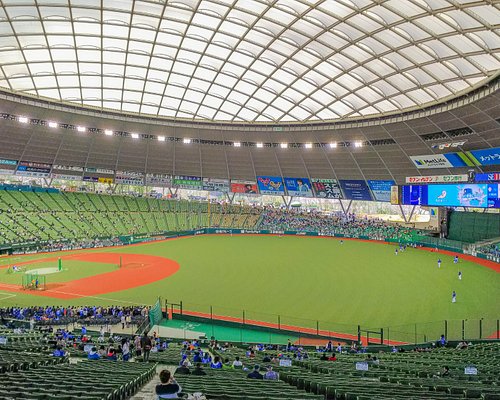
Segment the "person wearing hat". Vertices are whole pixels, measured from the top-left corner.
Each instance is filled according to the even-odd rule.
[[[91,360],[96,360],[100,359],[100,357],[97,351],[97,349],[96,347],[92,347],[88,355],[88,359]]]
[[[259,372],[260,368],[260,366],[259,365],[255,365],[253,371],[247,375],[247,378],[252,379],[258,379],[262,380],[263,379],[263,375]]]

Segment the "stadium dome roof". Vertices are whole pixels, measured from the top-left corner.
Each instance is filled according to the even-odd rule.
[[[456,0],[277,0],[157,0],[153,1],[91,0],[3,0],[0,4],[0,90],[18,95],[24,95],[101,110],[180,120],[211,122],[279,124],[316,123],[360,120],[419,110],[444,103],[478,89],[497,77],[500,69],[500,4],[495,1]]]

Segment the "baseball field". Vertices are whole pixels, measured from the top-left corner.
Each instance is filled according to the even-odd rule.
[[[291,324],[307,326],[307,321],[328,321],[338,330],[359,324],[368,327],[398,326],[444,320],[483,319],[498,319],[498,302],[500,298],[500,265],[461,256],[457,265],[453,261],[453,255],[409,248],[395,255],[396,246],[366,241],[300,237],[208,235],[182,238],[131,246],[0,258],[0,306],[33,305],[153,304],[159,296],[171,302],[183,301],[184,309],[208,313],[210,309],[214,314],[240,316],[244,309],[248,319],[274,321],[277,314]],[[22,289],[22,274],[37,272],[45,277],[45,291]],[[451,302],[452,290],[457,293],[457,303]],[[462,280],[458,279],[458,271],[462,271]],[[62,269],[57,268],[60,257]],[[438,269],[438,258],[443,262]]]

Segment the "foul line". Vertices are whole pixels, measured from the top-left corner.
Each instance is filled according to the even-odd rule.
[[[0,292],[0,296],[3,295],[3,297],[0,297],[0,300],[4,300],[14,297],[18,296],[16,294]]]

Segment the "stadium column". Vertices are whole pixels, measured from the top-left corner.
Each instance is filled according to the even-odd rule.
[[[349,200],[346,208],[341,199],[338,199],[340,203],[342,210],[346,216],[349,213],[353,200]]]
[[[405,213],[403,208],[401,204],[398,205],[401,212],[401,214],[404,220],[404,222],[408,223],[408,220]]]
[[[289,210],[291,204],[293,200],[293,196],[290,196],[288,201],[287,196],[283,195],[281,196],[284,203],[288,211],[288,208]]]

